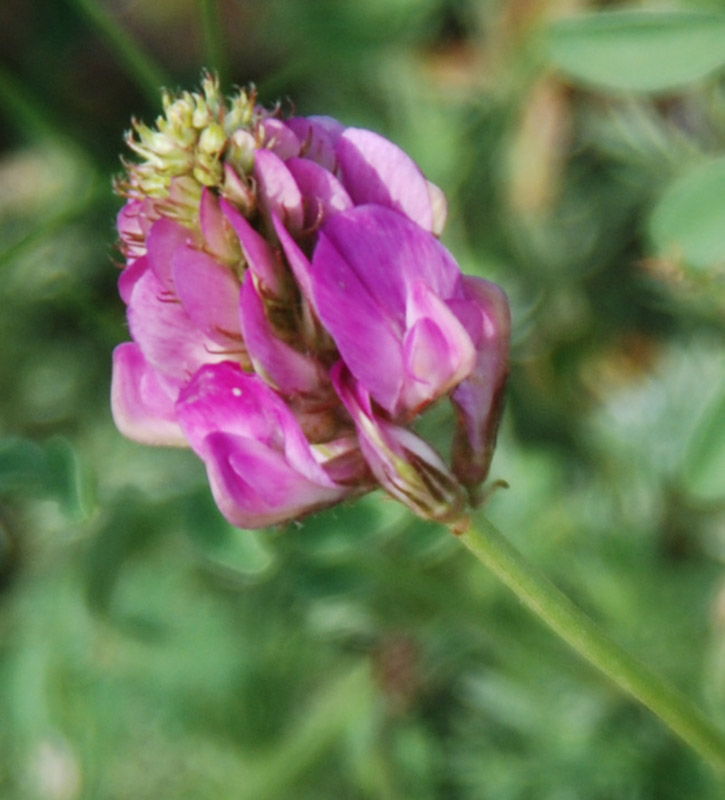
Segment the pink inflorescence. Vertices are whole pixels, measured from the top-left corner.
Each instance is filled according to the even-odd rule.
[[[164,114],[153,129],[136,122],[127,142],[139,157],[116,187],[127,200],[117,219],[125,263],[119,282],[132,339],[114,350],[112,408],[116,424],[127,437],[149,444],[190,446],[204,460],[216,503],[231,523],[248,529],[286,521],[380,486],[424,518],[456,522],[486,476],[494,446],[508,364],[509,308],[502,289],[480,278],[462,275],[456,261],[438,239],[447,214],[443,195],[400,148],[373,131],[347,127],[328,117],[290,117],[258,107],[253,93],[240,92],[225,100],[214,77],[206,76],[202,92],[164,97]],[[410,427],[418,415],[445,395],[457,411],[458,426],[450,465]]]

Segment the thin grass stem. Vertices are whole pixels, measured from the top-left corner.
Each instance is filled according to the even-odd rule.
[[[118,62],[146,95],[154,105],[158,104],[159,92],[162,86],[171,86],[170,78],[143,49],[113,14],[108,11],[96,0],[67,0],[89,23],[104,39]]]
[[[228,82],[230,78],[226,44],[224,39],[223,26],[219,6],[219,0],[198,0],[200,14],[202,26],[203,42],[206,66],[218,75],[222,89],[229,89]]]

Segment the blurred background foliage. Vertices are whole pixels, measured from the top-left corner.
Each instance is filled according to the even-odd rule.
[[[620,4],[573,0],[161,0],[4,0],[0,8],[0,570],[0,796],[9,800],[264,798],[567,800],[722,798],[709,770],[643,710],[623,698],[537,623],[444,531],[418,521],[378,494],[281,529],[247,534],[228,527],[211,502],[201,463],[187,452],[146,448],[121,438],[107,409],[111,348],[128,336],[115,282],[114,216],[120,204],[109,189],[132,115],[151,121],[158,112],[157,86],[194,88],[203,65],[219,68],[226,85],[256,83],[262,100],[375,128],[406,148],[450,197],[450,223],[444,239],[466,270],[496,279],[511,295],[515,324],[510,393],[492,476],[509,482],[490,499],[489,514],[518,546],[623,644],[679,685],[725,725],[725,278],[725,100],[722,70],[725,25],[719,1],[644,2],[620,16]],[[423,423],[433,439],[446,442],[446,419],[435,412]]]

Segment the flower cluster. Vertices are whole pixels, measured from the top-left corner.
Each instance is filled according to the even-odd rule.
[[[115,349],[111,405],[117,426],[126,436],[150,444],[191,446],[205,463],[214,496],[222,512],[236,526],[251,528],[282,522],[380,486],[422,516],[447,522],[457,520],[487,474],[495,438],[507,368],[509,313],[505,294],[491,282],[462,275],[455,260],[438,239],[447,214],[443,195],[400,148],[373,131],[347,127],[328,117],[286,117],[258,106],[252,92],[224,99],[214,78],[206,76],[202,92],[164,97],[164,114],[153,129],[136,122],[127,142],[140,159],[129,164],[116,189],[127,199],[117,222],[125,264],[119,280],[132,340]],[[420,413],[446,395],[457,411],[458,427],[450,465],[411,428]]]

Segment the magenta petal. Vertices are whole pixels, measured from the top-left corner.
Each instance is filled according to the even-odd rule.
[[[208,338],[194,325],[178,299],[167,292],[151,270],[147,270],[135,284],[131,294],[127,316],[132,337],[139,345],[148,363],[166,376],[184,380],[189,378],[203,363],[220,359],[218,343]]]
[[[260,206],[268,216],[274,213],[278,215],[288,229],[295,235],[301,232],[303,225],[303,216],[302,195],[292,175],[283,162],[276,154],[268,150],[261,149],[256,151],[254,165],[254,175],[257,181]]]
[[[347,128],[337,143],[336,150],[345,187],[356,204],[374,203],[388,207],[400,212],[430,232],[434,229],[434,215],[428,183],[418,166],[402,149],[377,133],[365,129]]]
[[[304,224],[306,229],[313,229],[320,226],[327,219],[335,214],[353,207],[353,203],[350,197],[341,184],[333,174],[312,161],[300,158],[291,158],[286,164],[303,195],[304,217]]]
[[[362,453],[375,477],[385,490],[420,516],[446,521],[456,520],[461,510],[462,500],[460,488],[455,478],[439,454],[424,441],[405,428],[388,422],[374,412],[367,393],[339,361],[332,369],[331,377],[337,393],[351,416],[356,427]]]
[[[408,329],[404,338],[404,354],[406,370],[406,381],[401,398],[399,412],[415,413],[448,391],[471,373],[475,362],[476,355],[472,341],[466,330],[455,315],[442,300],[435,295],[425,283],[418,282],[411,293],[406,314]]]
[[[346,364],[383,407],[394,415],[409,414],[446,391],[469,372],[472,365],[472,347],[466,331],[444,301],[461,294],[461,279],[458,265],[435,237],[396,212],[378,206],[361,206],[334,216],[320,234],[312,265],[312,279],[317,311],[325,326],[333,337]],[[439,357],[446,359],[424,378],[422,373]],[[422,317],[430,317],[433,324],[425,323],[410,331]],[[433,347],[432,353],[426,353],[426,347]]]
[[[311,358],[299,352],[278,338],[266,315],[263,303],[249,272],[243,286],[241,296],[241,314],[243,338],[249,355],[257,372],[285,394],[299,392],[312,392],[319,387],[323,379],[319,365]]]
[[[133,200],[127,202],[120,210],[117,215],[117,228],[119,236],[124,243],[132,244],[145,235],[140,224],[140,214],[143,202],[139,200]]]
[[[297,420],[280,396],[258,376],[244,372],[238,364],[229,361],[205,366],[197,372],[188,386],[181,392],[177,406],[178,417],[192,447],[198,452],[202,451],[205,437],[216,430],[258,440],[269,447],[282,452],[301,474],[321,485],[334,486],[316,459]]]
[[[222,198],[221,207],[234,228],[240,241],[248,266],[268,291],[275,295],[280,295],[282,284],[282,265],[267,241],[254,229],[246,219],[231,203]]]
[[[297,117],[287,120],[286,124],[296,135],[301,144],[301,155],[328,170],[335,171],[337,164],[335,146],[337,141],[344,130],[344,126],[332,117],[318,116],[310,117]]]
[[[481,318],[480,335],[476,343],[476,361],[472,374],[458,386],[452,396],[452,401],[459,412],[461,422],[454,446],[454,470],[459,479],[470,486],[475,486],[485,479],[492,459],[503,403],[503,396],[508,373],[508,354],[511,324],[509,307],[505,294],[497,285],[479,278],[467,276],[463,278],[463,289],[467,298],[478,307]]]
[[[223,260],[232,261],[238,259],[238,254],[231,245],[229,237],[234,235],[227,229],[228,223],[220,207],[219,198],[207,187],[203,188],[200,208],[200,217],[202,230],[207,247],[213,254]]]
[[[272,214],[272,222],[289,265],[304,296],[310,303],[314,303],[310,271],[312,267],[307,257],[284,226],[276,214]]]
[[[188,316],[196,326],[210,336],[215,337],[221,334],[229,336],[238,336],[240,332],[238,317],[239,294],[240,288],[237,280],[230,269],[214,260],[211,256],[188,247],[181,247],[175,252],[173,260],[173,275],[177,294]]]
[[[251,529],[266,527],[297,518],[304,514],[340,501],[349,492],[341,487],[321,486],[307,479],[293,468],[281,453],[270,449],[256,440],[222,433],[213,433],[207,439],[202,457],[205,462],[212,492],[221,511],[230,523],[241,528]]]
[[[137,343],[124,343],[114,349],[111,391],[111,406],[114,420],[119,430],[127,437],[146,444],[186,446],[186,439],[176,420],[175,403],[179,389],[179,384],[163,377],[146,362]]]
[[[136,283],[148,268],[148,258],[144,256],[131,261],[128,265],[121,273],[118,280],[118,285],[119,293],[124,302],[128,305],[130,300],[133,289]]]
[[[165,217],[163,217],[154,223],[149,233],[147,242],[149,266],[166,291],[174,290],[172,270],[172,257],[178,248],[184,246],[191,236],[191,231],[179,223]]]
[[[421,281],[428,285],[434,293],[445,299],[457,296],[460,292],[460,269],[454,258],[436,238],[399,214],[381,206],[367,205],[335,215],[325,227],[324,233],[370,292],[388,313],[402,316],[405,312],[407,298],[416,282]]]
[[[259,527],[279,522],[342,499],[349,491],[335,484],[318,462],[295,417],[279,396],[258,377],[243,372],[237,364],[225,363],[203,367],[180,395],[177,405],[178,418],[192,446],[205,462],[214,494],[220,509],[233,524],[243,527]]]
[[[286,123],[279,119],[271,117],[263,120],[259,125],[264,131],[264,139],[263,148],[273,152],[284,161],[299,154],[300,150],[300,141],[292,129]]]
[[[146,255],[146,239],[154,219],[155,213],[150,199],[132,200],[126,203],[117,215],[117,227],[127,261],[130,265],[132,261]]]
[[[359,379],[382,406],[392,411],[397,401],[403,381],[404,369],[401,338],[402,330],[395,319],[383,312],[376,295],[373,295],[323,232],[319,238],[312,264],[312,278],[316,307],[324,325],[333,337],[343,359],[355,376]]]

